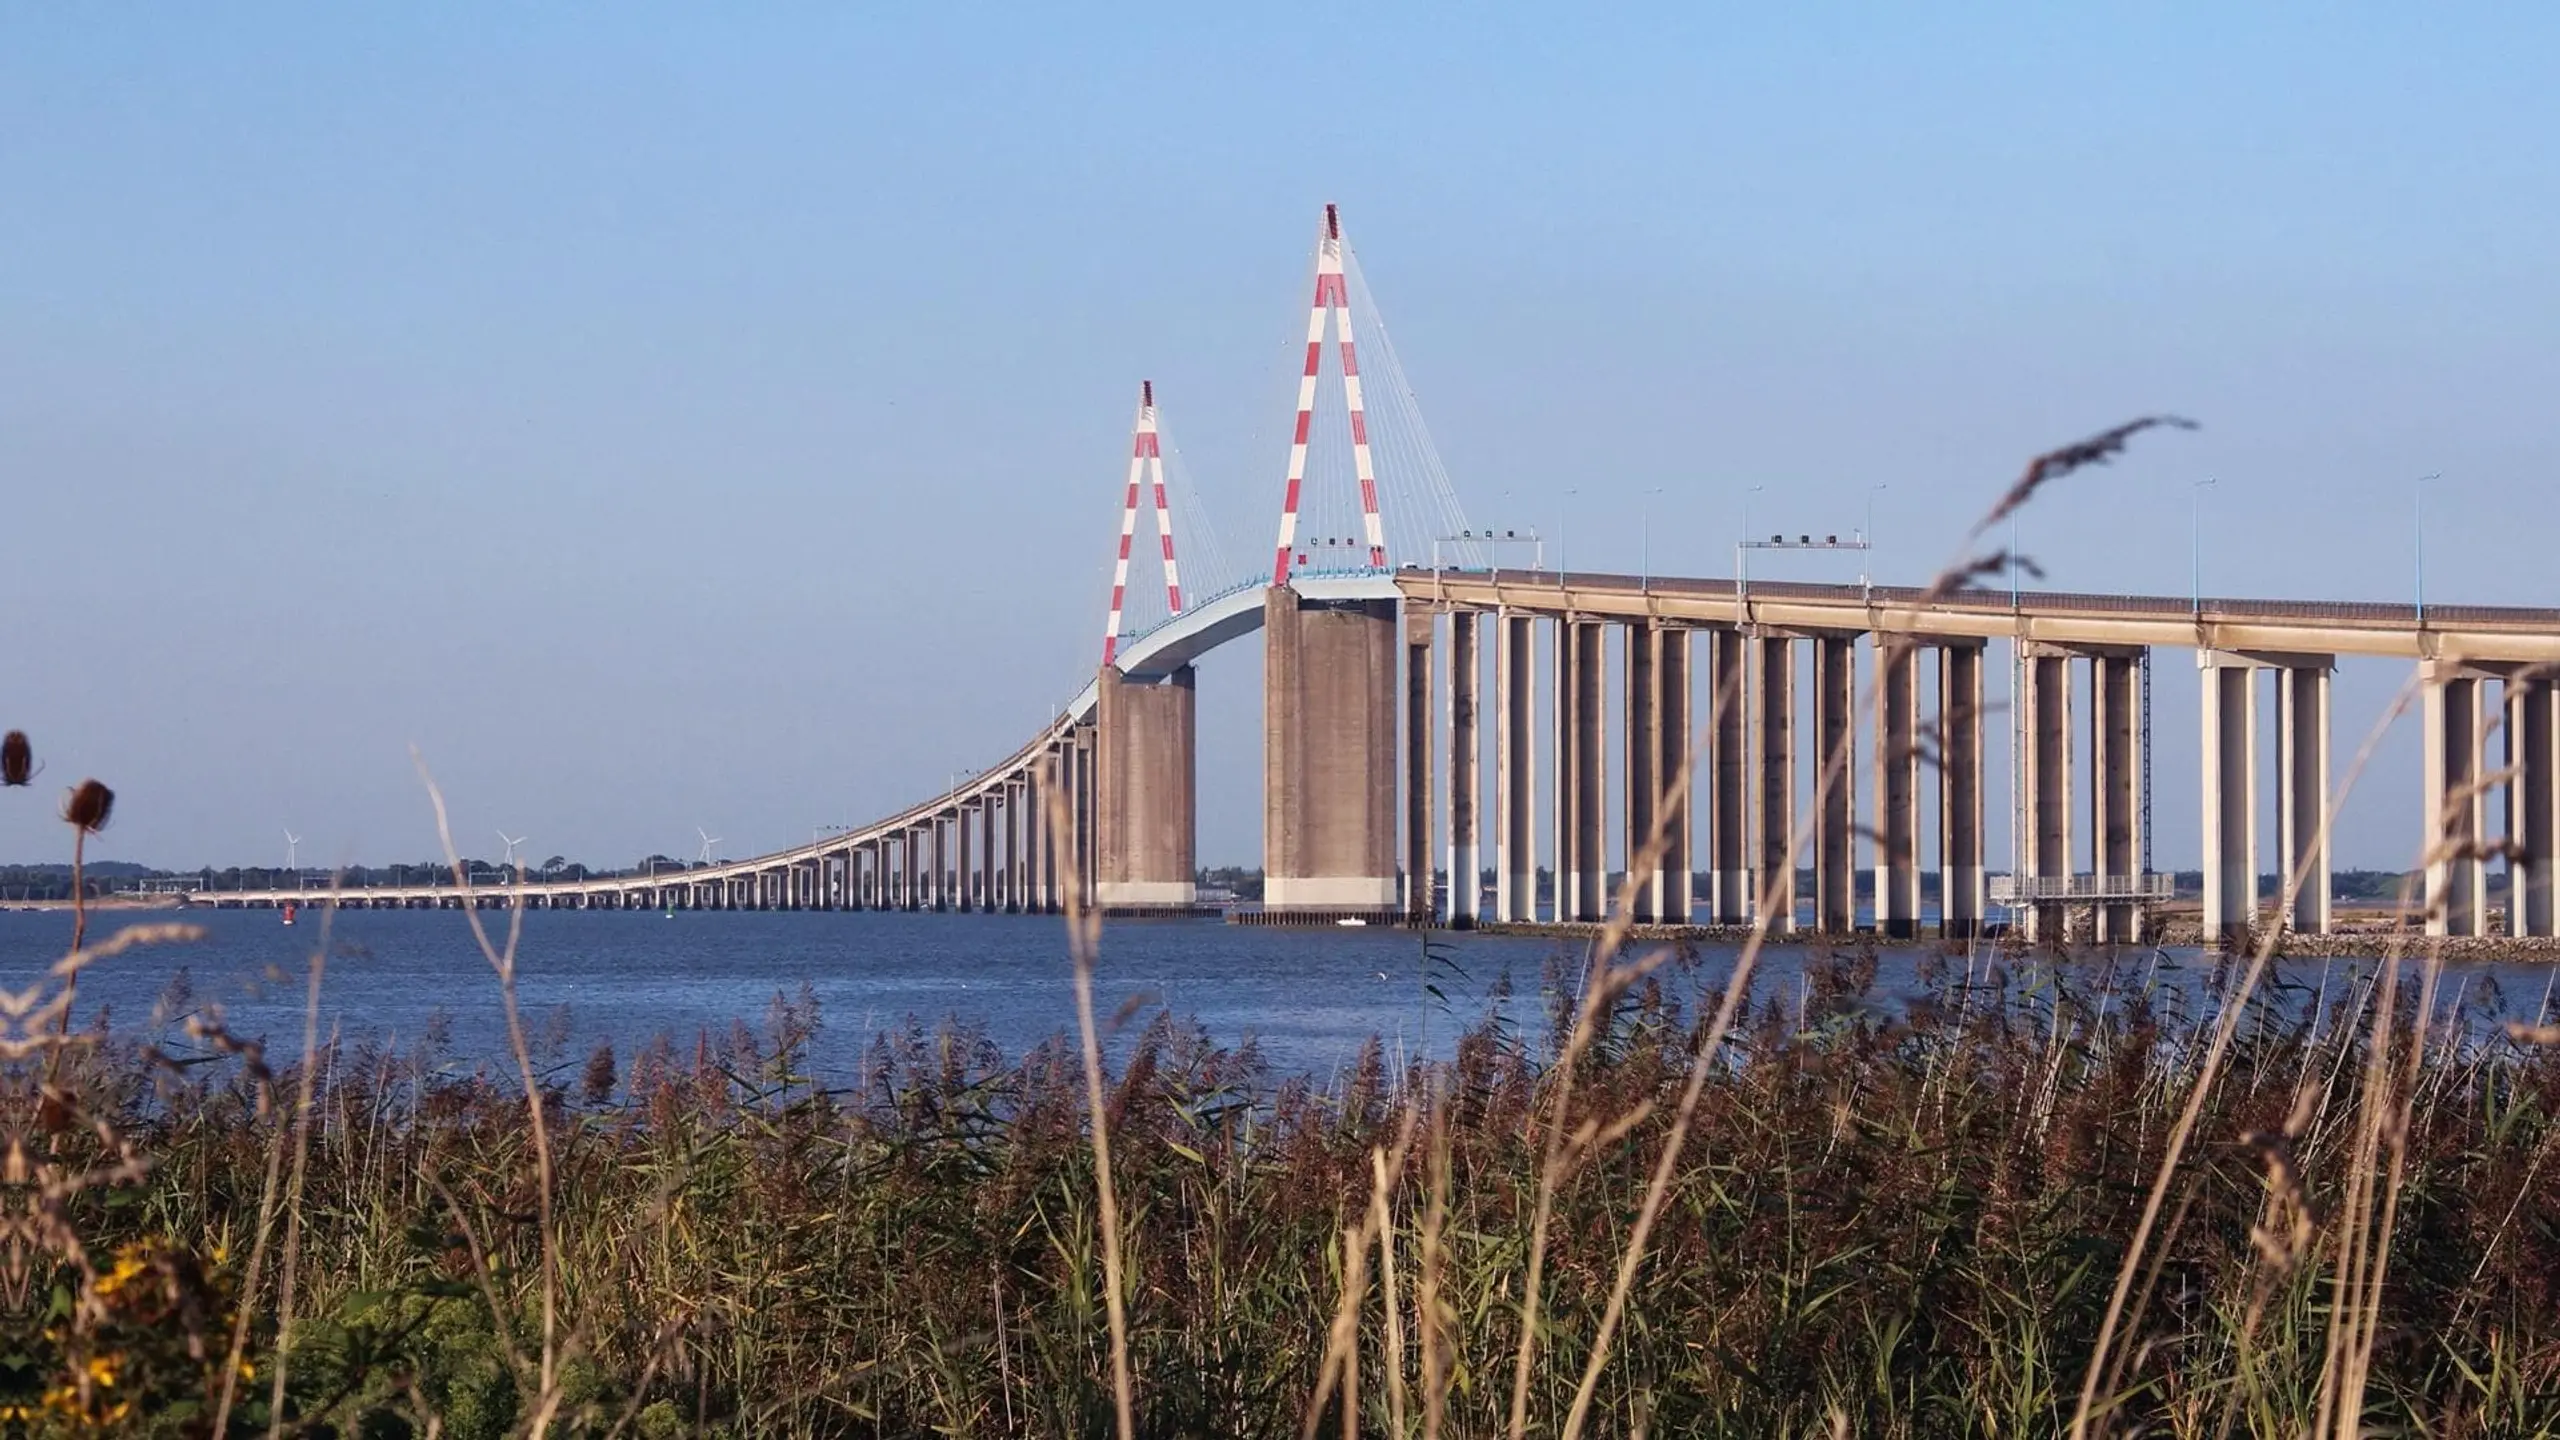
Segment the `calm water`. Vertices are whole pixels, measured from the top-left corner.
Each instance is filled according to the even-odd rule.
[[[1048,917],[734,912],[659,913],[529,911],[520,956],[520,995],[536,1030],[566,1031],[558,1054],[572,1060],[606,1039],[624,1054],[662,1033],[688,1050],[695,1036],[762,1022],[775,996],[811,991],[824,1025],[812,1058],[822,1076],[846,1077],[873,1035],[917,1019],[929,1026],[954,1018],[980,1027],[1011,1055],[1075,1025],[1061,922]],[[1444,1001],[1425,996],[1420,936],[1387,928],[1279,930],[1203,920],[1112,924],[1104,934],[1096,1012],[1107,1025],[1126,1000],[1168,1007],[1224,1043],[1255,1038],[1276,1070],[1326,1076],[1345,1065],[1372,1034],[1410,1054],[1444,1055],[1456,1032],[1485,1013],[1492,985],[1506,973],[1515,992],[1507,1013],[1534,1031],[1540,978],[1552,961],[1579,962],[1579,943],[1543,938],[1443,935],[1456,969],[1432,972]],[[324,995],[324,1031],[409,1043],[440,1022],[450,1027],[452,1053],[466,1060],[503,1053],[494,982],[457,912],[351,911],[337,917]],[[238,1032],[266,1035],[279,1051],[299,1047],[304,964],[322,932],[313,915],[286,929],[274,911],[190,911],[179,915],[210,930],[199,944],[127,952],[83,975],[82,1020],[106,1006],[120,1029],[147,1025],[173,977],[184,971],[197,1004],[221,1003]],[[25,986],[62,951],[70,932],[67,914],[0,912],[0,985]],[[2468,964],[2449,980],[2475,995],[2494,980],[2509,1012],[2532,1018],[2556,972],[2549,966]],[[1780,945],[1763,958],[1762,989],[1782,996],[1799,990],[1806,949]],[[1913,992],[1920,951],[1886,951],[1877,987],[1888,997]],[[2192,952],[2169,952],[2155,963],[2165,983],[2190,990],[2209,966]],[[1710,946],[1682,985],[1722,979],[1734,952]],[[2321,982],[2323,962],[2301,961],[2291,976],[2308,986]],[[2352,962],[2328,962],[2331,985],[2341,984]],[[108,932],[133,917],[107,916]]]

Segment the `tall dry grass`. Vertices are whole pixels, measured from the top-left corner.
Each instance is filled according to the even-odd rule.
[[[814,1006],[781,1004],[761,1031],[591,1056],[572,1084],[516,1011],[519,910],[501,940],[467,910],[509,1037],[499,1070],[339,1044],[317,1029],[327,941],[311,957],[302,1047],[284,1066],[207,1014],[183,1053],[69,1025],[79,970],[183,928],[140,928],[85,946],[8,1005],[8,1063],[33,1102],[12,1132],[5,1182],[23,1201],[3,1266],[20,1357],[0,1369],[0,1423],[37,1433],[620,1434],[1868,1434],[2560,1434],[2560,1228],[2544,1203],[2560,1077],[2543,1025],[2497,1035],[2444,997],[2440,956],[2398,957],[2304,996],[2275,971],[2272,938],[2202,991],[2158,985],[2148,956],[1940,957],[1915,1004],[1880,1004],[1871,951],[1830,955],[1792,1007],[1754,987],[1776,900],[1721,974],[1671,950],[1628,953],[1630,888],[1591,949],[1551,976],[1549,1042],[1485,1016],[1444,1064],[1391,1069],[1378,1049],[1323,1093],[1158,1014],[1111,1071],[1094,1005],[1099,917],[1070,910],[1076,1032],[1015,1058],[961,1028],[886,1036],[849,1088],[807,1074]],[[1930,589],[1941,594],[2024,558],[1969,553],[2000,517],[2164,419],[2150,419],[2038,456]],[[1820,759],[1825,786],[1846,772],[1846,744]],[[106,817],[71,809],[75,848]],[[1664,818],[1693,781],[1667,776]]]

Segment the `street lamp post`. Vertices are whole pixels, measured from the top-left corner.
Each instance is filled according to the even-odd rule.
[[[1578,496],[1578,487],[1566,490],[1566,504],[1560,508],[1558,536],[1558,582],[1560,592],[1566,588],[1567,559],[1566,552],[1567,530],[1572,499]]]
[[[1641,503],[1641,561],[1640,592],[1649,592],[1650,566],[1650,504],[1652,497],[1664,493],[1664,487],[1652,487],[1644,492]]]
[[[2414,600],[2415,622],[2422,629],[2425,621],[2424,590],[2423,510],[2422,502],[2425,485],[2441,478],[2440,472],[2432,472],[2412,482],[2413,553],[2415,566],[2414,583]]]
[[[1874,549],[1875,539],[1873,518],[1874,512],[1874,496],[1890,487],[1885,482],[1876,482],[1869,487],[1865,499],[1863,528],[1858,536],[1871,557]],[[1872,559],[1868,563],[1868,573],[1862,573],[1861,580],[1862,590],[1871,584]]]
[[[2191,614],[2201,617],[2201,497],[2203,489],[2218,485],[2217,478],[2209,477],[2191,482]]]

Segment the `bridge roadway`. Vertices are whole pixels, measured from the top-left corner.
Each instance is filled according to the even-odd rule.
[[[892,908],[1055,912],[1062,905],[1056,870],[1068,849],[1033,789],[1044,767],[1051,767],[1064,794],[1089,895],[1097,866],[1097,736],[1101,681],[1085,685],[1050,722],[1013,753],[952,788],[863,826],[768,854],[674,871],[473,887],[471,901],[487,907],[523,902],[536,908]],[[1267,585],[1256,581],[1218,593],[1120,643],[1114,669],[1130,681],[1160,683],[1219,646],[1263,628]],[[219,907],[271,908],[329,903],[365,908],[459,908],[465,893],[453,885],[373,886],[339,890],[321,887],[190,891],[186,902]],[[1326,603],[1394,601],[1398,593],[1392,574],[1301,574],[1292,587],[1310,600]],[[965,882],[949,872],[966,860],[977,872]]]
[[[2136,939],[2158,878],[2140,874],[2140,712],[2151,649],[2193,650],[2202,669],[2207,926],[2232,931],[2269,921],[2256,894],[2257,675],[2276,674],[2279,859],[2316,872],[2284,924],[2325,930],[2329,675],[2338,654],[2410,658],[2426,666],[2427,832],[2484,844],[2484,683],[2504,685],[2515,839],[2532,837],[2509,927],[2532,935],[2558,932],[2549,839],[2560,816],[2560,695],[2540,667],[2560,663],[2560,610],[1968,590],[1931,600],[1911,587],[1410,567],[1394,572],[1297,576],[1284,597],[1259,584],[1235,587],[1122,642],[1113,674],[1098,676],[1019,750],[962,784],[858,829],[761,856],[679,871],[480,889],[479,902],[564,907],[1056,909],[1069,882],[1108,907],[1183,908],[1192,896],[1192,664],[1214,648],[1292,615],[1289,637],[1266,644],[1266,859],[1276,903],[1320,910],[1429,909],[1429,873],[1495,870],[1493,918],[1522,922],[1538,915],[1533,696],[1540,634],[1551,644],[1554,915],[1596,917],[1608,882],[1604,759],[1623,754],[1625,856],[1635,853],[1689,744],[1689,638],[1708,636],[1710,688],[1739,698],[1700,729],[1711,755],[1696,790],[1705,825],[1674,814],[1672,850],[1640,889],[1643,918],[1681,920],[1691,914],[1690,832],[1707,831],[1707,901],[1717,920],[1741,921],[1762,892],[1793,914],[1794,870],[1781,864],[1803,773],[1796,747],[1794,644],[1813,646],[1815,756],[1855,730],[1856,646],[1865,640],[1878,693],[1869,825],[1858,824],[1858,766],[1814,796],[1815,925],[1848,929],[1857,914],[1856,849],[1870,835],[1877,923],[1902,934],[1918,927],[1918,754],[1940,768],[1939,867],[1948,930],[1983,918],[1982,647],[1995,639],[2018,648],[2022,836],[2013,893],[2084,896],[2098,939]],[[2478,934],[2485,921],[2484,864],[2457,856],[2430,867],[2435,929]],[[1490,844],[1479,812],[1481,622],[1492,629],[1495,741]],[[2085,872],[2072,837],[2074,689],[2092,700],[2081,761],[2091,788]],[[351,889],[340,904],[460,905],[454,886]],[[274,905],[331,898],[316,889],[193,892],[195,904]],[[1441,905],[1452,924],[1485,918],[1474,886],[1452,886]],[[1920,657],[1935,655],[1937,720],[1920,724]],[[1055,834],[1036,781],[1053,775],[1070,835]],[[1604,697],[1613,668],[1628,687],[1617,708]],[[1434,647],[1448,643],[1446,714]],[[2028,923],[2078,924],[2038,906]],[[1622,746],[1607,737],[1613,707],[1626,728]]]

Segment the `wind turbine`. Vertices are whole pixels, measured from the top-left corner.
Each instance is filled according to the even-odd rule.
[[[707,865],[715,863],[714,848],[723,837],[710,836],[706,830],[698,826],[697,831],[702,840],[699,863]]]
[[[287,867],[288,872],[298,873],[298,845],[302,837],[291,832],[289,828],[284,828],[284,834],[288,847],[288,856]]]
[[[506,848],[502,862],[503,867],[513,868],[516,864],[516,850],[526,837],[509,837],[502,829],[496,832]]]

